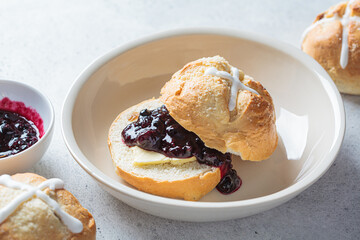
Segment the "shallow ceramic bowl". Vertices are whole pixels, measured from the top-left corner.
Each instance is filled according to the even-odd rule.
[[[29,148],[19,153],[2,158],[0,158],[0,174],[12,174],[25,171],[41,159],[50,144],[53,133],[54,117],[54,111],[51,102],[46,96],[36,89],[26,84],[20,82],[4,80],[0,80],[0,100],[6,97],[13,101],[18,101],[23,102],[26,106],[35,109],[39,114],[43,121],[44,133],[40,140]]]
[[[71,88],[63,105],[62,120],[62,131],[68,148],[77,162],[107,191],[129,205],[148,213],[167,218],[191,221],[211,221],[231,219],[248,216],[269,209],[287,201],[303,191],[321,177],[331,165],[339,150],[344,135],[345,123],[343,104],[338,91],[326,72],[311,58],[296,48],[268,38],[252,34],[234,31],[210,29],[212,30],[185,30],[162,33],[124,45],[99,58],[83,71]],[[133,105],[152,97],[158,97],[163,84],[170,79],[171,75],[188,62],[202,57],[220,55],[224,57],[233,65],[238,67],[264,85],[272,95],[276,109],[279,138],[278,147],[270,159],[260,162],[241,161],[234,156],[233,161],[236,169],[243,180],[243,186],[235,194],[223,195],[214,190],[197,202],[192,202],[161,197],[139,191],[129,185],[115,174],[107,144],[107,134],[111,123],[120,112]]]

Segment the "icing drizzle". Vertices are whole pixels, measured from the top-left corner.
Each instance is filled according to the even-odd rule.
[[[349,31],[348,26],[351,20],[352,21],[356,21],[360,22],[360,17],[356,16],[350,16],[351,12],[350,5],[356,0],[350,0],[347,5],[344,15],[343,15],[341,19],[338,15],[339,14],[334,14],[334,16],[330,18],[325,18],[325,17],[308,27],[304,32],[302,36],[301,42],[303,42],[309,32],[314,28],[320,24],[333,21],[338,20],[341,22],[342,26],[342,43],[340,59],[340,66],[344,69],[345,69],[348,63],[349,46],[348,45],[348,35]]]
[[[211,67],[207,69],[206,68],[205,75],[212,75],[220,77],[231,81],[232,82],[231,89],[231,96],[229,100],[229,110],[232,111],[235,109],[238,92],[240,89],[243,90],[247,90],[255,94],[260,95],[258,92],[253,89],[248,87],[241,82],[239,78],[239,70],[235,67],[231,67],[231,70],[232,74],[227,73],[229,72],[223,71],[218,71],[215,67]]]
[[[4,221],[24,202],[30,199],[35,195],[49,205],[62,221],[68,228],[72,233],[78,233],[82,232],[83,228],[82,222],[62,210],[59,204],[42,191],[46,188],[53,190],[59,189],[63,189],[64,183],[61,179],[55,178],[50,179],[43,182],[39,185],[35,187],[24,183],[13,180],[9,175],[5,174],[5,175],[0,176],[0,184],[6,186],[6,187],[20,190],[25,191],[13,199],[10,203],[0,210],[0,224]]]

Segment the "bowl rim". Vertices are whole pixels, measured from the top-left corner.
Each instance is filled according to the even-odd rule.
[[[274,204],[278,202],[285,202],[310,186],[316,181],[329,169],[336,157],[343,141],[345,130],[345,114],[343,102],[340,94],[331,78],[323,68],[312,58],[297,48],[291,45],[272,38],[254,33],[228,28],[183,28],[179,29],[163,31],[134,40],[119,46],[99,57],[89,64],[78,76],[70,88],[63,103],[61,117],[61,127],[62,133],[66,146],[73,157],[82,168],[91,176],[106,187],[129,197],[154,203],[170,206],[193,208],[233,208],[258,205],[263,204]],[[215,35],[233,37],[255,42],[277,50],[298,60],[306,67],[318,75],[319,79],[327,93],[332,107],[334,111],[336,129],[333,143],[328,152],[324,157],[322,161],[303,178],[289,187],[274,193],[264,196],[250,199],[224,202],[194,202],[158,196],[143,192],[124,185],[109,177],[94,166],[85,156],[77,145],[72,129],[72,118],[73,108],[78,94],[82,87],[90,76],[106,63],[110,61],[117,56],[137,47],[159,40],[175,37],[183,36],[185,35]]]
[[[28,148],[20,152],[13,155],[10,155],[6,157],[0,158],[0,163],[1,165],[1,161],[5,161],[16,157],[16,158],[21,157],[27,153],[27,152],[31,151],[37,146],[43,143],[48,137],[51,133],[51,131],[54,125],[55,117],[55,113],[54,108],[50,100],[47,95],[41,92],[41,91],[30,85],[25,83],[13,80],[10,80],[0,79],[0,84],[3,83],[7,84],[20,85],[26,88],[40,96],[44,101],[43,101],[47,107],[50,111],[50,121],[48,127],[43,131],[45,132],[43,136],[36,143],[32,145]],[[29,107],[28,103],[23,103],[28,107]],[[36,110],[37,110],[34,106],[29,106]],[[1,100],[2,99],[7,96],[2,96]],[[43,119],[41,116],[40,117]]]

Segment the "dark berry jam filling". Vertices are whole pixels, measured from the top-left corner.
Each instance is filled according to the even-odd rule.
[[[34,123],[38,130],[39,130],[40,136],[41,138],[45,133],[43,125],[43,120],[40,115],[36,110],[31,107],[25,105],[23,102],[10,100],[10,99],[6,97],[1,100],[0,101],[0,110],[2,110],[11,112],[16,113],[24,117]]]
[[[137,146],[143,149],[161,153],[168,157],[175,158],[187,158],[195,156],[198,162],[204,164],[220,168],[221,174],[221,181],[216,187],[222,194],[229,194],[239,189],[242,182],[234,169],[232,169],[231,158],[229,153],[224,154],[214,149],[206,147],[204,143],[195,133],[188,131],[179,124],[172,118],[164,105],[154,110],[143,109],[140,113],[137,121],[133,122],[126,126],[122,132],[122,137],[126,146]]]
[[[1,110],[0,111],[0,157],[4,157],[15,154],[24,150],[28,148],[34,144],[39,140],[40,136],[39,130],[37,128],[34,123],[28,120],[24,117],[17,113]]]

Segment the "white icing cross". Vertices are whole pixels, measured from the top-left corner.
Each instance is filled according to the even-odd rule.
[[[255,94],[259,95],[259,93],[253,89],[248,87],[241,82],[239,78],[239,71],[237,68],[233,67],[231,69],[232,75],[225,71],[219,71],[214,67],[210,67],[205,71],[205,75],[212,75],[220,77],[231,81],[232,82],[231,89],[231,96],[229,102],[229,110],[232,111],[235,109],[238,91],[241,89],[243,90],[247,90]]]
[[[311,30],[317,26],[322,23],[328,22],[336,20],[340,20],[343,29],[342,30],[342,45],[340,59],[340,64],[343,69],[345,69],[348,63],[348,55],[349,51],[348,42],[348,26],[351,20],[352,21],[359,21],[360,23],[360,17],[356,16],[350,16],[351,11],[350,6],[355,0],[350,0],[347,5],[344,15],[343,15],[341,19],[338,15],[339,14],[334,14],[334,16],[330,18],[325,18],[325,17],[308,27],[304,32],[302,36],[301,43],[302,43],[307,35]]]
[[[5,174],[5,175],[0,176],[0,184],[5,186],[9,188],[12,188],[20,190],[25,191],[12,200],[10,203],[0,210],[0,224],[4,221],[24,202],[30,199],[35,195],[49,205],[60,218],[70,231],[74,233],[78,233],[82,232],[83,228],[82,222],[65,212],[56,201],[50,198],[47,194],[42,191],[46,188],[50,188],[52,190],[59,189],[63,189],[65,183],[60,179],[54,178],[44,181],[40,185],[36,187],[20,182],[13,180],[10,175]]]

